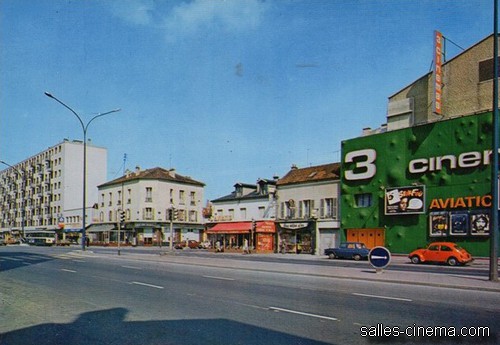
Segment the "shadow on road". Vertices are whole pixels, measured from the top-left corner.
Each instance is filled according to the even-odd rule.
[[[27,266],[29,265],[38,264],[52,260],[55,258],[48,255],[31,253],[29,252],[20,251],[18,252],[0,252],[0,272],[14,269]]]
[[[312,340],[225,319],[214,319],[143,321],[124,321],[128,310],[124,308],[116,308],[107,310],[95,311],[82,314],[74,322],[66,324],[59,324],[49,323],[0,334],[0,345],[7,345],[68,345],[78,345],[103,344],[110,345],[145,344],[149,345],[158,344],[206,345],[225,344],[229,345],[244,344],[282,344],[321,345],[326,343]]]

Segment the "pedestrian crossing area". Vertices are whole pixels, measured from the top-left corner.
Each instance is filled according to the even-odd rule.
[[[30,265],[50,260],[64,260],[76,262],[85,262],[85,255],[82,255],[82,251],[69,251],[71,252],[57,253],[38,254],[34,253],[6,253],[2,256],[0,252],[0,271],[2,265],[12,265],[16,266],[23,265]]]

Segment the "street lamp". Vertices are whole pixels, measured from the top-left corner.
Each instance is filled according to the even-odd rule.
[[[82,218],[82,250],[85,251],[86,237],[85,227],[86,223],[86,145],[87,141],[86,137],[88,128],[91,122],[97,118],[112,113],[120,111],[122,109],[116,109],[103,113],[98,114],[92,118],[85,124],[84,123],[79,115],[70,107],[54,96],[48,92],[44,92],[46,96],[53,99],[72,112],[78,119],[81,125],[83,132],[83,195]]]
[[[26,179],[25,172],[21,173],[21,171],[17,168],[9,164],[4,161],[0,161],[0,163],[1,163],[10,167],[14,169],[18,174],[18,175],[22,176],[21,200],[21,227],[23,239],[25,238],[25,210],[24,201],[25,203],[24,197],[25,193],[24,189],[26,188]]]

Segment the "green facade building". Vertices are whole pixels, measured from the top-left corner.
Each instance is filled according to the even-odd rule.
[[[491,199],[491,175],[492,115],[490,111],[479,114],[459,117],[342,141],[341,216],[342,239],[365,242],[368,246],[383,245],[394,253],[407,253],[432,241],[452,241],[462,246],[476,256],[489,256],[489,246]]]

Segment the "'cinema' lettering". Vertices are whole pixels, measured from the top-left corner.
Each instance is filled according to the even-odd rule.
[[[474,151],[462,153],[458,156],[452,155],[446,155],[427,158],[421,158],[412,160],[409,162],[408,169],[410,173],[415,174],[438,171],[443,169],[443,167],[447,166],[452,170],[459,168],[470,168],[477,167],[481,165],[490,165],[491,150],[485,150],[482,152]]]

